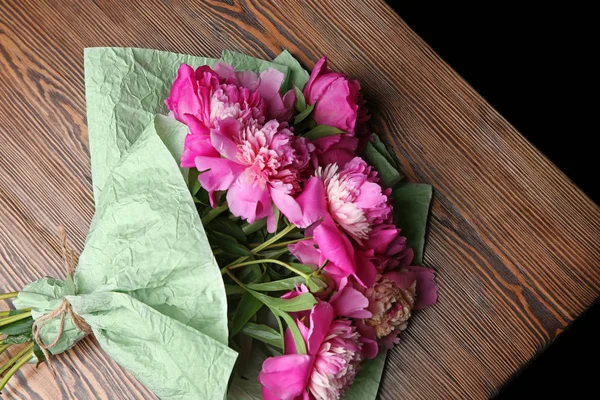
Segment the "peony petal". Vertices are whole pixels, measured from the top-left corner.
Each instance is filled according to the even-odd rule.
[[[350,241],[336,226],[331,216],[327,214],[322,221],[314,230],[313,237],[319,248],[323,256],[328,260],[335,264],[339,271],[346,276],[352,275],[356,277],[356,266],[354,256],[354,250]],[[327,266],[324,268],[327,270]]]
[[[262,386],[268,390],[268,395],[281,400],[292,400],[303,393],[306,387],[310,374],[314,357],[307,355],[293,354],[267,358],[263,363],[262,369],[259,375],[258,379]]]
[[[322,86],[326,88],[316,102],[312,116],[315,122],[319,125],[327,125],[335,127],[349,133],[354,133],[358,107],[353,101],[349,101],[350,90],[348,80],[344,75],[338,76],[327,74],[326,78],[322,77],[317,81],[313,88],[313,92]]]
[[[317,267],[321,265],[324,261],[320,251],[315,247],[315,241],[311,239],[309,240],[304,240],[288,246],[289,251],[302,263],[308,265],[313,265]]]
[[[324,56],[316,63],[306,84],[304,90],[304,95],[306,100],[309,104],[313,104],[314,100],[310,96],[312,92],[312,87],[315,81],[319,76],[323,71],[323,73],[327,72],[327,58]]]
[[[231,185],[227,193],[227,200],[231,213],[236,216],[241,217],[250,223],[254,223],[256,220],[271,216],[273,215],[273,210],[271,198],[268,189],[263,189],[258,185],[251,182],[250,180],[246,179],[247,170]]]
[[[310,326],[307,339],[307,348],[308,354],[313,355],[317,354],[321,345],[334,318],[334,311],[332,306],[325,302],[320,302],[314,306],[310,314]]]
[[[346,285],[338,291],[331,299],[329,303],[334,308],[336,315],[351,318],[368,318],[372,317],[372,313],[366,309],[369,305],[369,301],[362,293],[348,285]]]
[[[305,228],[322,218],[327,214],[327,208],[324,189],[322,181],[315,177],[311,177],[305,184],[301,194],[295,200],[292,196],[274,188],[271,189],[271,195],[274,203],[279,209],[288,219],[291,223],[301,228]]]
[[[195,165],[199,172],[200,170],[199,180],[203,188],[210,192],[220,190],[228,190],[236,180],[240,174],[244,171],[245,167],[234,162],[226,159],[215,157],[199,156],[195,158]]]
[[[356,276],[359,282],[365,287],[371,287],[375,282],[377,271],[375,266],[371,260],[373,257],[373,250],[369,250],[367,251],[356,251],[355,254],[356,270],[357,268]]]
[[[237,155],[239,151],[238,146],[234,140],[238,138],[241,128],[241,124],[236,119],[229,117],[218,122],[217,129],[210,130],[210,138],[212,146],[224,157],[233,161],[237,161]]]
[[[435,282],[435,273],[434,269],[417,266],[410,266],[405,268],[414,273],[416,281],[416,301],[413,309],[417,310],[422,309],[437,302],[438,292],[438,288]]]

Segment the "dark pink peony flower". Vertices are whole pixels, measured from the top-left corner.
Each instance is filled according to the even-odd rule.
[[[359,369],[360,363],[363,359],[362,354],[362,344],[359,333],[350,320],[342,318],[336,318],[333,308],[326,302],[319,302],[312,310],[308,319],[309,326],[297,319],[298,326],[303,336],[307,349],[307,354],[298,354],[288,329],[285,339],[285,355],[269,358],[264,361],[259,380],[263,387],[263,399],[268,400],[302,400],[339,399],[347,388],[351,385]]]
[[[326,57],[322,57],[316,64],[304,89],[304,94],[307,104],[315,105],[312,117],[318,125],[327,125],[335,127],[347,133],[354,134],[358,123],[364,123],[368,118],[367,113],[361,109],[364,103],[360,89],[359,81],[350,79],[345,74],[328,70]]]

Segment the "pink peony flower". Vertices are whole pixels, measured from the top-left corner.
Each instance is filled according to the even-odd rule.
[[[298,354],[289,330],[286,334],[285,341],[285,356],[271,357],[264,361],[259,380],[263,387],[263,399],[268,400],[304,400],[339,399],[347,388],[351,385],[359,369],[360,363],[363,359],[361,351],[363,345],[356,327],[347,319],[335,318],[333,308],[327,303],[321,302],[313,307],[309,319],[309,327],[297,319],[297,323],[307,347],[307,355]]]
[[[216,128],[210,130],[210,144],[218,151],[218,155],[197,156],[194,161],[197,169],[201,172],[199,179],[203,187],[212,195],[215,191],[227,190],[227,202],[232,213],[245,219],[250,223],[266,217],[269,231],[274,231],[276,222],[274,218],[273,203],[279,207],[278,200],[283,196],[290,196],[300,192],[299,175],[301,170],[308,165],[308,155],[313,147],[303,138],[297,137],[284,125],[272,120],[261,126],[257,124],[243,124],[231,117],[218,122]],[[285,215],[285,204],[282,209]]]
[[[307,104],[315,105],[312,117],[318,125],[327,125],[335,127],[347,133],[354,134],[359,116],[359,124],[365,123],[368,117],[362,106],[364,102],[358,81],[349,79],[345,74],[328,70],[326,57],[322,57],[316,64],[304,89],[304,94]]]
[[[363,249],[373,249],[373,255],[370,259],[380,273],[396,270],[403,267],[409,266],[413,259],[414,253],[412,248],[408,247],[406,238],[400,235],[400,230],[393,224],[384,223],[374,227],[370,233],[368,238],[363,244]]]
[[[357,156],[358,139],[352,135],[346,134],[338,134],[340,135],[325,136],[325,137],[313,140],[312,143],[315,147],[315,152],[313,152],[313,160],[314,168],[323,167],[327,166],[329,164],[337,164],[339,168],[343,168],[346,164],[348,162]]]
[[[421,309],[436,302],[437,298],[437,287],[434,281],[434,271],[428,268],[411,266],[398,271],[378,274],[373,285],[367,289],[356,287],[370,301],[367,309],[373,316],[357,321],[358,329],[363,337],[377,341],[386,348],[390,348],[399,342],[398,336],[407,326],[413,310]]]
[[[285,208],[285,200],[301,191],[300,176],[309,163],[314,146],[307,140],[293,135],[284,121],[292,117],[295,95],[292,90],[282,97],[278,94],[285,75],[274,69],[268,69],[259,74],[247,71],[237,72],[229,64],[217,63],[213,69],[203,65],[195,71],[188,65],[181,65],[166,103],[173,117],[189,126],[190,133],[186,138],[181,163],[182,167],[196,167],[200,172],[199,181],[210,194],[211,205],[214,205],[214,192],[228,190],[227,199],[231,213],[250,222],[267,217],[269,231],[275,230],[273,205],[279,203]],[[315,221],[309,211],[306,215],[304,227]],[[308,199],[301,198],[302,204],[309,203]]]
[[[384,191],[378,183],[377,173],[361,158],[355,157],[340,169],[336,163],[317,170],[316,174],[324,183],[329,213],[340,228],[359,243],[367,239],[374,225],[383,223],[390,217],[392,210],[389,200],[389,191]]]

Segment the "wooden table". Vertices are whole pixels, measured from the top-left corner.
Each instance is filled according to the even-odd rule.
[[[260,2],[143,1],[125,6],[122,1],[32,1],[2,0],[0,8],[0,292],[16,290],[43,275],[64,276],[55,226],[65,224],[75,248],[80,252],[93,212],[84,94],[83,48],[94,46],[123,46],[144,47],[216,57],[226,48],[270,58],[285,47],[309,67],[324,53],[330,57],[330,66],[360,79],[374,114],[372,125],[396,151],[410,180],[434,184],[435,192],[425,263],[437,269],[440,288],[439,304],[417,315],[400,344],[391,352],[380,392],[381,398],[484,398],[497,393],[504,383],[545,347],[598,297],[600,290],[600,209],[532,146],[446,64],[382,1],[279,1],[277,5]],[[55,380],[47,367],[25,366],[4,391],[5,398],[34,399],[146,399],[154,396],[109,359],[90,337],[73,350],[55,358],[59,377]]]

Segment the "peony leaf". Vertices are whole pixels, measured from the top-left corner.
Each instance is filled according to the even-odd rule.
[[[432,186],[427,184],[405,183],[393,190],[391,197],[394,205],[395,223],[402,231],[402,235],[406,236],[408,245],[414,249],[414,263],[418,265],[422,264],[425,241],[425,237],[429,210],[432,194]]]
[[[326,125],[318,125],[312,129],[302,136],[308,139],[312,140],[328,136],[344,133],[344,131],[334,127]]]
[[[286,323],[292,335],[296,349],[297,354],[306,354],[307,352],[305,342],[303,337],[295,321],[285,312],[278,312],[278,314]]]
[[[14,335],[20,335],[26,333],[30,333],[32,329],[33,324],[33,320],[30,316],[29,318],[22,319],[0,327],[0,334],[11,336]]]
[[[254,296],[270,308],[285,312],[297,312],[311,309],[317,302],[313,295],[309,293],[304,293],[296,297],[289,299],[283,299],[271,297],[257,292],[250,289],[248,291]]]
[[[381,181],[381,185],[385,188],[393,187],[400,182],[403,176],[398,170],[397,166],[393,163],[390,163],[390,159],[386,155],[381,153],[378,149],[372,142],[368,142],[365,151],[365,158],[367,162],[375,168]]]
[[[247,287],[253,290],[258,291],[266,292],[273,291],[278,291],[293,290],[296,286],[305,282],[304,278],[300,276],[295,276],[293,277],[270,282],[262,283],[256,283],[248,284]]]
[[[376,399],[386,359],[387,352],[382,351],[373,359],[364,361],[361,365],[358,373],[352,385],[345,393],[342,397],[342,400],[357,400]]]
[[[302,92],[298,87],[294,86],[294,88],[296,95],[295,109],[300,113],[304,111],[306,108],[306,101],[304,96]]]
[[[207,229],[206,233],[208,238],[211,245],[221,249],[225,252],[231,254],[241,256],[248,256],[252,255],[249,249],[245,246],[241,244],[233,237],[223,233],[212,230]]]
[[[249,322],[242,328],[241,333],[249,336],[254,339],[261,341],[281,350],[282,350],[282,338],[280,333],[268,326],[263,324],[257,324]]]
[[[263,304],[262,302],[250,293],[246,292],[241,298],[238,306],[231,320],[231,323],[229,328],[230,332],[230,337],[237,335],[253,316],[262,308]]]
[[[294,125],[297,125],[306,119],[312,112],[314,108],[314,104],[308,106],[301,112],[295,116],[294,121]]]
[[[21,344],[29,342],[32,340],[32,335],[31,331],[28,331],[23,333],[15,335],[10,335],[0,341],[0,345],[9,344]]]
[[[239,224],[232,220],[224,216],[219,216],[209,223],[207,227],[204,227],[208,230],[221,233],[233,238],[239,243],[247,246],[247,239],[246,235],[242,230]]]

